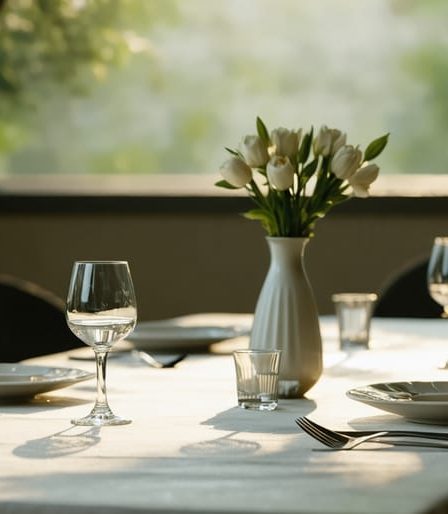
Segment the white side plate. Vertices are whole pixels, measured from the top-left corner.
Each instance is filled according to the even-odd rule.
[[[153,350],[199,348],[205,348],[213,343],[249,334],[249,329],[244,326],[182,326],[176,325],[171,322],[139,322],[133,333],[126,338],[137,348],[143,350]]]
[[[401,382],[379,383],[352,389],[347,392],[347,396],[352,399],[364,403],[382,410],[402,416],[409,420],[422,423],[443,424],[448,424],[448,382],[444,381],[425,382],[423,381],[413,381],[409,382]]]
[[[0,399],[32,397],[38,394],[66,387],[79,382],[93,378],[95,374],[78,369],[49,367],[19,364],[13,363],[0,363]]]

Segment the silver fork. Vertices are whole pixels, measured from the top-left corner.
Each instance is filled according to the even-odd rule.
[[[365,442],[371,441],[385,437],[391,437],[390,431],[374,432],[357,437],[348,436],[338,432],[330,430],[304,417],[295,420],[297,424],[301,427],[303,431],[326,446],[335,450],[350,450],[355,448]],[[438,448],[443,448],[448,449],[448,441],[444,442],[414,441],[396,441],[392,442],[390,441],[375,441],[383,444],[425,447]],[[411,435],[415,437],[423,437],[428,439],[428,435],[424,436],[401,432],[400,436]]]
[[[149,365],[155,368],[160,368],[158,369],[167,368],[172,368],[186,357],[186,354],[182,354],[175,356],[163,361],[161,359],[157,360],[150,354],[146,352],[137,350],[131,350],[131,355],[132,355]]]
[[[306,433],[326,446],[336,450],[350,450],[365,442],[380,436],[383,432],[377,433],[355,438],[347,436],[345,436],[345,440],[341,440],[339,436],[330,435],[325,432],[318,429],[309,423],[309,421],[305,418],[299,418],[295,420],[302,429]]]
[[[387,430],[387,435],[383,437],[412,437],[428,439],[435,439],[444,441],[448,441],[448,433],[442,432],[432,432],[417,430]],[[309,424],[313,425],[316,429],[325,433],[330,436],[338,438],[342,441],[345,440],[345,436],[358,437],[374,434],[378,434],[379,430],[343,430],[335,431],[318,424],[310,419],[305,417],[303,417]]]

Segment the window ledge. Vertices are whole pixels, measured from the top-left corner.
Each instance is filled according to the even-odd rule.
[[[251,203],[244,190],[229,191],[214,186],[214,182],[220,178],[212,175],[142,175],[132,176],[102,175],[96,176],[68,175],[61,176],[49,175],[5,177],[0,178],[0,213],[82,213],[103,212],[120,213],[159,212],[171,213],[186,212],[241,212],[251,207]],[[337,207],[335,211],[340,214],[356,212],[388,213],[392,212],[415,213],[448,213],[448,175],[386,175],[380,177],[371,188],[371,197],[367,199],[354,199]]]

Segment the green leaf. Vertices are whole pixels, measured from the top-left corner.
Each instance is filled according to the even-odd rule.
[[[388,133],[371,142],[366,149],[364,155],[364,160],[369,161],[373,159],[379,155],[384,149],[388,142],[389,133]]]
[[[312,141],[313,137],[313,128],[311,128],[310,132],[305,134],[302,140],[299,151],[298,156],[298,162],[301,163],[305,163],[308,159],[311,148]]]
[[[260,117],[257,117],[256,122],[257,131],[260,138],[268,145],[270,144],[270,139],[268,131],[264,123]]]
[[[230,190],[239,189],[242,187],[238,187],[231,184],[225,180],[220,180],[214,184],[215,186],[227,189],[232,189]]]
[[[240,153],[238,151],[230,149],[231,148],[225,147],[225,150],[231,154],[237,157],[240,157]]]
[[[273,235],[276,229],[276,222],[274,216],[269,212],[265,210],[261,209],[253,209],[243,214],[244,217],[250,220],[260,221],[263,227],[268,233],[269,235]]]
[[[316,158],[304,167],[301,173],[304,177],[309,178],[314,174],[317,168],[319,160]]]
[[[253,209],[243,214],[244,217],[251,220],[256,220],[260,221],[267,220],[271,221],[272,219],[272,215],[268,212],[262,209]]]

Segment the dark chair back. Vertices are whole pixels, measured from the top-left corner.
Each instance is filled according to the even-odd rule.
[[[405,267],[392,277],[385,285],[380,292],[378,301],[374,310],[374,316],[379,317],[430,318],[440,318],[444,309],[434,301],[429,294],[427,284],[427,274],[428,260],[423,260],[413,265]]]
[[[40,286],[11,276],[0,275],[0,362],[15,362],[32,357],[65,351],[77,347],[84,346],[82,342],[74,336],[66,324],[63,301]]]

